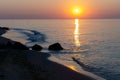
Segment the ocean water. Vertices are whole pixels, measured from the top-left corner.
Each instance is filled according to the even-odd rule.
[[[30,47],[35,44],[38,44],[44,47],[43,51],[41,52],[47,52],[49,53],[57,59],[59,59],[59,61],[62,61],[70,67],[71,69],[76,70],[76,68],[80,67],[86,71],[88,71],[102,77],[107,80],[120,80],[120,34],[120,19],[40,19],[36,20],[0,20],[0,26],[7,27],[11,28],[10,29],[7,33],[2,36],[9,38],[13,40],[19,41],[28,46],[29,47]],[[57,51],[48,51],[47,49],[50,44],[57,43],[55,42],[59,42],[65,49],[66,50],[55,52]]]

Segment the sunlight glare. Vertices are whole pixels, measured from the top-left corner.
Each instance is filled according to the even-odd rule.
[[[82,13],[82,9],[80,8],[74,8],[73,11],[74,15],[80,15]]]
[[[75,9],[74,11],[77,15],[79,13],[79,9]]]
[[[69,65],[68,68],[70,68],[72,70],[77,71],[76,67],[72,65]]]
[[[75,44],[78,48],[80,46],[79,35],[79,19],[75,19],[75,27],[74,36]]]

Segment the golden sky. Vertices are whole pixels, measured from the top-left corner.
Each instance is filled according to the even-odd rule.
[[[82,18],[120,18],[120,8],[119,10],[120,4],[120,0],[0,0],[0,18],[77,18],[75,17]],[[78,15],[76,15],[72,12],[75,7],[76,9],[76,7],[83,11]]]

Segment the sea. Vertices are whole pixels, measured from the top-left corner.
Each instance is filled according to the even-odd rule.
[[[0,20],[0,26],[10,28],[10,30],[6,32],[6,33],[1,36],[20,42],[31,48],[33,45],[37,44],[42,46],[43,48],[42,52],[48,53],[52,55],[49,59],[71,68],[73,70],[82,72],[86,74],[94,74],[106,80],[120,80],[120,19],[7,19],[9,20],[5,19],[4,20]],[[48,46],[55,43],[60,43],[64,49],[65,50],[57,51],[50,51],[48,50]]]

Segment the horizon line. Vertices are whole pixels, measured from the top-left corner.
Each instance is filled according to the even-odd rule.
[[[3,19],[120,19],[120,18],[0,18],[0,20]]]

